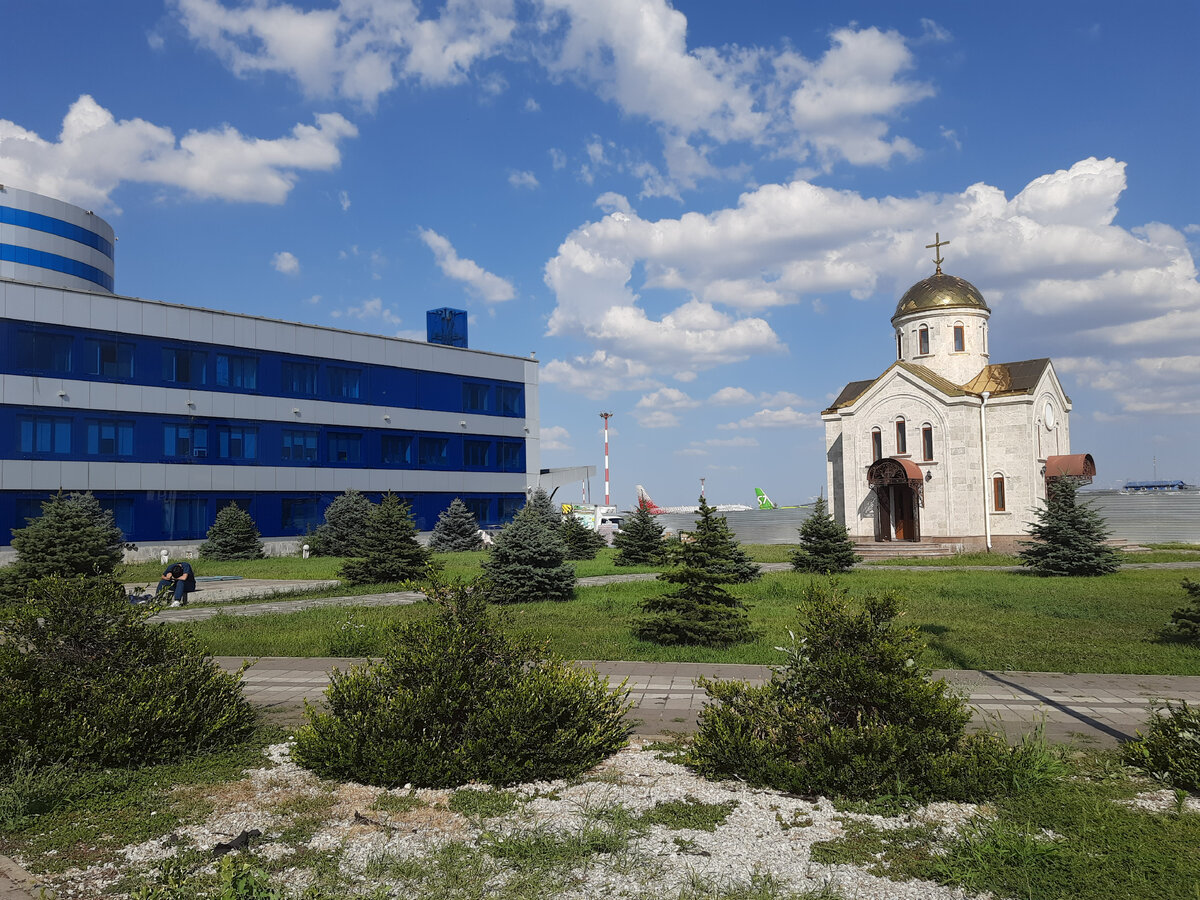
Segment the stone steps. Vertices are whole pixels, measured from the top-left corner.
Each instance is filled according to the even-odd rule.
[[[918,543],[896,541],[892,542],[856,542],[855,552],[866,561],[899,557],[948,557],[957,552],[957,548],[950,544],[927,542]]]

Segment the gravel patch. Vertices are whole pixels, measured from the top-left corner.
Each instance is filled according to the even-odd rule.
[[[859,900],[962,900],[964,891],[923,881],[893,882],[852,865],[821,865],[810,860],[814,844],[844,836],[844,821],[861,820],[885,831],[920,824],[933,825],[944,840],[983,812],[973,804],[933,803],[900,816],[888,817],[839,812],[826,798],[809,800],[732,781],[707,781],[636,741],[580,778],[523,784],[507,791],[517,800],[510,812],[491,818],[467,817],[449,809],[453,790],[399,789],[388,791],[359,784],[323,781],[291,761],[289,743],[269,747],[262,767],[246,771],[244,780],[214,787],[204,795],[216,806],[204,821],[178,828],[169,835],[122,849],[114,862],[53,877],[49,886],[65,897],[96,897],[123,875],[135,873],[152,880],[161,862],[188,848],[208,854],[215,845],[254,828],[263,834],[252,846],[257,861],[277,870],[299,851],[327,851],[336,856],[346,897],[386,888],[392,896],[411,896],[413,865],[434,866],[433,855],[452,844],[470,848],[473,865],[482,866],[488,890],[501,890],[517,870],[495,850],[505,842],[535,838],[553,844],[598,831],[618,835],[614,847],[548,870],[539,887],[542,896],[572,900],[599,897],[673,897],[698,883],[730,888],[768,877],[783,891],[834,890],[837,896]],[[723,804],[729,813],[710,831],[638,823],[637,818],[664,803]],[[294,897],[313,881],[313,873],[299,865],[273,872],[272,883]]]

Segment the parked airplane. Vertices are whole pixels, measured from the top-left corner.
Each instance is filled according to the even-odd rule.
[[[638,499],[637,507],[647,509],[653,516],[665,513],[680,513],[684,514],[697,512],[699,505],[663,507],[658,506],[652,499],[641,484],[636,486]],[[716,504],[711,507],[718,512],[744,511],[752,508],[745,505],[737,504]]]
[[[754,489],[757,503],[757,508],[761,510],[786,509],[790,509],[801,508],[798,506],[780,506],[772,501],[761,489],[757,487]]]

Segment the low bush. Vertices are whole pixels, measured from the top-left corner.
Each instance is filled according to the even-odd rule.
[[[248,737],[256,716],[241,692],[240,676],[222,672],[188,633],[145,621],[156,609],[130,605],[120,584],[108,578],[45,578],[33,584],[22,601],[8,605],[0,614],[0,773],[17,766],[47,765],[70,760],[74,765],[119,767],[168,760],[196,752],[232,746]]]
[[[1139,730],[1137,739],[1124,745],[1123,755],[1127,763],[1176,788],[1194,793],[1200,793],[1200,710],[1189,706],[1184,700],[1177,705],[1170,703],[1155,710],[1145,736]]]
[[[699,715],[699,729],[686,762],[707,777],[739,777],[751,783],[805,795],[819,794],[861,799],[885,796],[925,799],[967,800],[990,796],[1004,786],[1034,780],[1045,770],[1036,747],[1011,750],[1000,736],[964,733],[971,714],[962,699],[951,693],[944,682],[928,680],[929,670],[919,662],[922,648],[914,629],[894,626],[899,604],[895,595],[867,596],[860,611],[851,608],[846,591],[833,581],[808,585],[802,608],[808,617],[784,652],[785,662],[766,685],[756,688],[740,682],[700,681],[713,701]]]
[[[604,679],[550,654],[543,645],[505,635],[490,614],[481,584],[448,585],[435,577],[427,592],[436,609],[433,617],[399,627],[381,662],[334,672],[326,694],[328,713],[308,707],[309,723],[298,732],[294,758],[320,775],[391,787],[407,784],[431,787],[455,786],[474,781],[500,785],[565,777],[581,773],[625,745],[629,730],[622,717],[630,707],[626,688],[610,690]]]
[[[217,513],[213,524],[207,532],[206,539],[199,547],[199,556],[204,559],[221,561],[264,558],[261,536],[251,516],[235,503],[231,502]]]

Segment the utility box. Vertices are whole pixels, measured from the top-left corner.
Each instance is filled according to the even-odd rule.
[[[468,334],[467,311],[450,308],[441,308],[427,311],[427,342],[462,348],[468,348]]]

